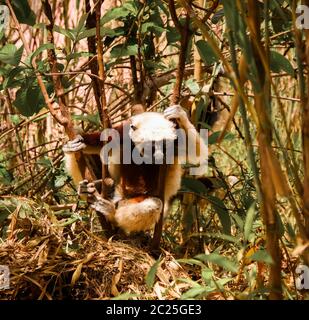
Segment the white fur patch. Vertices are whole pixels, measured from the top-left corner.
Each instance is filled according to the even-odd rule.
[[[166,119],[161,113],[153,112],[146,112],[132,117],[131,120],[132,127],[136,130],[130,129],[129,134],[131,138],[134,143],[141,143],[149,141],[161,141],[165,139],[173,140],[177,138],[175,127],[174,123]]]
[[[115,219],[119,227],[120,227],[127,232],[137,231],[144,231],[149,230],[153,228],[155,224],[159,219],[162,208],[162,202],[157,198],[148,198],[143,201],[139,203],[129,204],[118,208],[115,215]]]

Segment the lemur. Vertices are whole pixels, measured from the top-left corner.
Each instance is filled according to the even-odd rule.
[[[92,208],[101,213],[113,224],[121,228],[127,233],[151,230],[159,220],[163,204],[157,193],[158,183],[158,176],[161,164],[151,163],[132,163],[126,164],[123,160],[123,155],[128,152],[125,140],[129,141],[134,150],[130,156],[132,158],[133,152],[138,152],[142,157],[147,143],[178,142],[177,128],[181,128],[187,138],[182,143],[196,147],[196,152],[190,154],[185,146],[185,153],[181,152],[181,145],[172,155],[173,159],[166,166],[166,172],[164,184],[164,217],[168,212],[170,199],[177,193],[181,185],[182,168],[181,163],[188,162],[192,164],[206,165],[207,146],[191,122],[183,108],[177,104],[166,108],[163,113],[153,112],[145,112],[132,116],[114,129],[123,135],[116,145],[111,154],[106,157],[102,151],[102,141],[100,144],[99,133],[94,140],[94,133],[80,135],[75,139],[63,146],[67,171],[72,177],[74,182],[79,185],[79,196],[87,196]],[[114,192],[110,199],[103,199],[97,191],[94,183],[84,180],[80,171],[73,153],[79,151],[90,154],[100,154],[102,164],[108,162],[108,171],[114,182]],[[160,161],[165,155],[162,151],[152,147],[152,157]]]

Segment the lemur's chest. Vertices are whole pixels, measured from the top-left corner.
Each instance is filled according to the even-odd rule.
[[[142,195],[147,195],[156,196],[160,190],[158,185],[159,181],[160,165],[150,164],[143,164],[139,165],[133,164],[125,165],[125,163],[122,167],[122,181],[121,181],[123,193],[125,197],[132,197]]]

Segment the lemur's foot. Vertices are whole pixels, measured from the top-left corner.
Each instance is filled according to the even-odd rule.
[[[186,111],[179,105],[174,105],[165,109],[163,113],[165,117],[169,120],[175,120],[180,124],[184,124],[188,121],[188,117]]]
[[[80,151],[86,148],[86,143],[85,145],[84,140],[82,136],[78,135],[77,136],[74,140],[72,140],[68,141],[63,147],[63,151],[66,153],[71,153]]]
[[[102,214],[111,220],[115,214],[115,207],[114,203],[101,197],[102,196],[98,196],[95,201],[91,204],[91,208],[92,208],[96,211]]]

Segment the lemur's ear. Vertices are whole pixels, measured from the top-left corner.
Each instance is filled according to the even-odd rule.
[[[137,115],[142,113],[145,112],[145,109],[143,105],[141,104],[136,104],[132,106],[131,111],[131,116]]]

